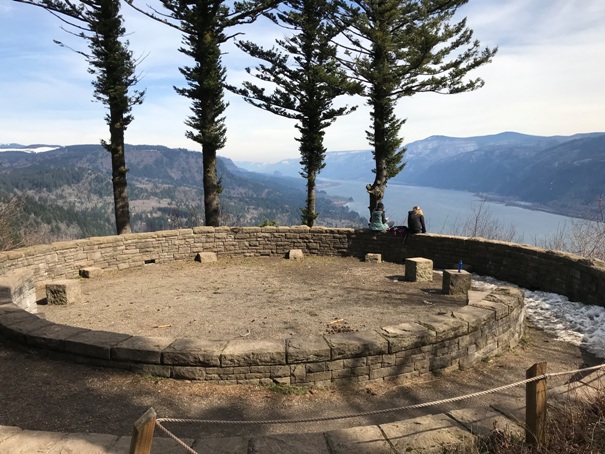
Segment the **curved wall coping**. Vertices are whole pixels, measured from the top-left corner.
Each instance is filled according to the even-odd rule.
[[[474,292],[468,305],[445,315],[435,315],[374,330],[275,340],[252,341],[241,339],[221,341],[187,338],[182,339],[135,336],[119,333],[91,330],[49,322],[11,303],[0,305],[0,335],[20,344],[45,350],[54,355],[80,362],[141,372],[165,377],[238,383],[328,384],[334,382],[354,382],[394,378],[405,379],[427,374],[471,367],[476,361],[514,347],[523,334],[525,310],[521,290],[502,287],[490,292]]]
[[[565,253],[510,243],[430,234],[409,236],[405,243],[390,235],[363,230],[296,227],[209,227],[95,238],[36,246],[0,253],[0,288],[3,280],[10,283],[8,297],[0,290],[0,334],[14,341],[78,361],[129,369],[166,377],[238,382],[274,382],[300,384],[412,377],[427,373],[468,367],[478,360],[512,348],[523,334],[525,309],[521,292],[506,288],[478,297],[451,317],[437,316],[430,320],[413,321],[369,331],[328,335],[321,337],[273,341],[178,339],[141,337],[53,324],[25,310],[32,285],[41,285],[49,280],[77,278],[81,268],[122,269],[139,266],[146,263],[192,260],[198,252],[214,252],[219,256],[283,256],[291,249],[300,249],[306,254],[364,257],[368,253],[380,253],[385,260],[400,262],[409,257],[430,257],[437,268],[453,268],[461,258],[468,269],[530,288],[559,293],[577,301],[605,305],[605,263]]]

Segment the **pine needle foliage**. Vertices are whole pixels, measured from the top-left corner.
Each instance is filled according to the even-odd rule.
[[[336,58],[337,48],[333,41],[342,30],[329,20],[337,12],[338,2],[329,0],[290,0],[284,2],[279,12],[268,15],[271,20],[285,29],[295,32],[290,36],[276,40],[276,47],[265,49],[251,41],[241,41],[236,44],[252,57],[264,61],[253,69],[247,67],[247,72],[259,80],[261,85],[245,80],[242,88],[230,87],[232,91],[243,96],[246,102],[277,115],[297,121],[296,128],[300,133],[298,140],[302,167],[301,176],[307,180],[307,191],[306,206],[301,209],[301,223],[312,227],[319,214],[315,209],[315,189],[317,176],[325,166],[324,162],[326,150],[324,143],[325,130],[339,117],[353,112],[356,107],[334,107],[334,99],[340,96],[358,93],[361,88],[360,84],[351,80]],[[274,87],[272,93],[265,90],[268,83]]]
[[[69,33],[85,40],[88,44],[89,52],[74,50],[85,58],[89,65],[88,72],[97,77],[92,83],[94,90],[94,99],[105,105],[108,112],[105,117],[110,133],[110,141],[101,140],[102,145],[111,154],[115,220],[117,234],[131,233],[129,201],[127,193],[127,171],[124,148],[126,130],[133,120],[132,107],[143,102],[145,91],[132,90],[139,81],[139,77],[136,73],[137,62],[129,48],[129,42],[124,38],[126,32],[120,10],[120,0],[13,0],[18,2],[40,7],[46,9],[70,27]],[[63,42],[54,40],[59,46],[68,47]]]
[[[219,196],[221,191],[220,180],[216,172],[217,152],[225,146],[227,132],[224,113],[229,104],[224,101],[224,91],[226,72],[221,56],[221,45],[238,35],[240,31],[230,31],[242,25],[253,23],[261,14],[280,4],[279,0],[228,1],[224,0],[160,0],[168,14],[162,14],[150,9],[146,10],[135,5],[132,0],[127,0],[132,7],[150,17],[183,33],[183,46],[178,50],[192,59],[193,64],[179,68],[186,80],[188,86],[184,88],[175,87],[177,93],[191,99],[191,114],[184,123],[190,128],[186,133],[186,137],[201,145],[203,156],[203,173],[205,224],[211,226],[220,226],[220,209]]]
[[[371,110],[371,127],[366,133],[372,147],[376,165],[374,171],[376,175],[373,183],[366,186],[370,195],[370,212],[383,197],[387,181],[397,175],[405,166],[403,159],[405,151],[400,131],[406,120],[398,117],[395,110],[398,100],[424,92],[451,94],[466,92],[480,88],[485,82],[479,78],[466,78],[469,72],[491,61],[497,49],[481,48],[478,40],[473,40],[473,32],[467,27],[465,19],[454,21],[454,14],[469,0],[351,0],[341,5],[338,21],[347,26],[343,33],[347,41],[341,45],[346,55],[341,61],[365,87],[364,95]]]

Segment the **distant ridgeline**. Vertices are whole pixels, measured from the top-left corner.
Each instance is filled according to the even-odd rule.
[[[463,138],[435,136],[408,144],[404,159],[407,163],[405,169],[390,181],[394,183],[467,191],[482,194],[505,201],[519,201],[528,202],[557,213],[572,216],[587,216],[595,205],[597,198],[605,194],[605,133],[595,133],[547,137],[533,136],[510,132],[495,135]],[[326,167],[320,174],[321,178],[339,180],[356,180],[370,183],[374,178],[371,172],[373,167],[372,154],[368,149],[363,151],[333,152],[327,154]],[[239,166],[252,171],[291,176],[298,172],[297,159],[290,159],[271,164],[246,162],[235,162]]]
[[[78,145],[63,147],[37,145],[28,147],[11,144],[0,147],[0,202],[19,194],[23,219],[31,229],[44,229],[44,241],[115,234],[110,156],[100,145]],[[133,229],[137,232],[154,231],[203,225],[203,171],[201,153],[158,146],[127,146],[128,189]],[[278,225],[295,225],[300,223],[300,208],[305,205],[305,181],[300,177],[270,177],[241,170],[226,158],[219,158],[217,169],[222,184],[221,203],[222,223],[226,225],[257,226],[266,221],[274,222]],[[350,226],[359,227],[366,225],[367,221],[319,192],[317,206],[320,215],[317,224],[332,227]],[[45,150],[36,153],[19,150]]]
[[[599,197],[605,195],[605,133],[597,133],[543,137],[506,132],[495,135],[465,138],[434,136],[406,145],[406,168],[390,182],[403,184],[469,191],[502,201],[523,201],[560,214],[589,217]],[[114,223],[110,155],[99,145],[78,145],[63,147],[48,145],[11,145],[0,145],[0,203],[15,194],[21,198],[21,225],[44,231],[42,242],[114,234]],[[202,153],[159,146],[127,146],[128,190],[134,232],[154,231],[203,225]],[[305,206],[305,181],[300,175],[299,158],[272,163],[235,162],[219,157],[217,168],[223,189],[221,196],[222,225],[257,226],[267,222],[282,225],[300,225],[300,208]],[[327,153],[326,166],[319,176],[324,179],[353,180],[364,186],[373,179],[374,162],[370,150]],[[342,205],[342,200],[331,199],[318,190],[317,210],[320,214],[316,225],[331,227],[366,227],[367,220]]]

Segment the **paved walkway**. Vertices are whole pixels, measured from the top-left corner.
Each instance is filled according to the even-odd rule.
[[[182,440],[196,452],[202,454],[399,454],[408,452],[441,453],[444,447],[473,444],[474,435],[488,435],[495,426],[524,438],[523,424],[525,408],[494,407],[457,410],[444,414],[426,416],[378,425],[364,426],[319,433],[284,434],[250,438],[206,438]],[[79,434],[22,430],[18,427],[0,426],[0,454],[28,454],[35,453],[58,454],[116,454],[129,453],[131,437],[121,437],[105,434]],[[601,369],[574,382],[549,390],[549,404],[555,406],[559,403],[567,405],[571,402],[591,402],[605,387],[605,371]],[[170,438],[162,438],[160,430],[156,429],[151,452],[159,454],[187,453],[186,449]]]

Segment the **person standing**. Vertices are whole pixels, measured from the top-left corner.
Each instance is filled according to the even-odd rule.
[[[419,206],[414,206],[412,210],[408,212],[408,232],[414,234],[422,233],[426,233],[425,222],[423,212]]]
[[[395,224],[392,222],[388,222],[388,218],[386,216],[383,203],[379,202],[374,210],[371,215],[369,226],[370,230],[377,231],[384,231],[388,229]]]

